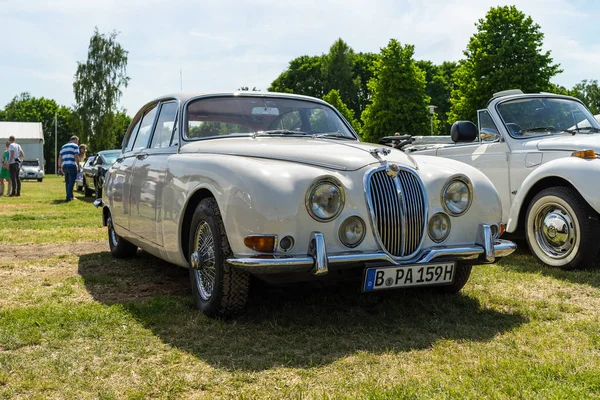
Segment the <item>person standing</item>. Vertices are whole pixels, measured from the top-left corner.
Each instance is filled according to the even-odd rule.
[[[66,202],[70,201],[74,199],[73,194],[73,189],[77,174],[80,170],[79,160],[79,149],[78,144],[79,138],[76,136],[72,136],[69,142],[62,146],[59,155],[58,163],[59,165],[59,174],[64,173],[66,185]]]
[[[9,145],[8,152],[9,150],[9,169],[11,184],[11,194],[8,195],[8,197],[21,196],[21,181],[19,175],[21,162],[23,161],[24,155],[23,151],[20,145],[16,142],[16,138],[14,136],[10,136],[8,141]]]
[[[8,149],[10,144],[7,140],[6,144],[6,148],[0,161],[1,162],[0,169],[0,196],[4,196],[4,190],[5,182],[9,183],[8,184],[8,189],[6,193],[7,195],[11,193],[10,175],[9,168],[9,159],[10,155]]]

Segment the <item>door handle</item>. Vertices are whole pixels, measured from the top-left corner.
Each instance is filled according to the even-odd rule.
[[[147,158],[148,156],[148,154],[140,154],[135,157],[139,160],[143,160]]]

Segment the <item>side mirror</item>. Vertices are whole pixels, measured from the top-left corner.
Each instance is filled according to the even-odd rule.
[[[478,132],[477,128],[473,122],[469,121],[457,121],[452,125],[451,130],[451,138],[453,142],[458,143],[469,142],[473,142],[477,138]]]

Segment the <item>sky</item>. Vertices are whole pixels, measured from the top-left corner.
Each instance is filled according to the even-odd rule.
[[[96,26],[102,34],[114,30],[119,32],[117,40],[129,53],[127,71],[132,81],[124,88],[121,104],[131,116],[145,103],[161,95],[178,91],[197,92],[233,91],[243,86],[266,90],[274,79],[287,68],[289,61],[301,55],[320,55],[328,52],[335,40],[341,38],[357,52],[377,52],[393,38],[404,44],[415,44],[415,58],[439,63],[461,59],[469,38],[476,32],[475,23],[493,6],[514,5],[538,23],[545,36],[543,49],[548,50],[564,71],[552,81],[569,88],[584,79],[600,79],[600,0],[515,0],[507,2],[494,0],[247,0],[0,0],[0,109],[20,92],[30,92],[33,96],[51,98],[66,106],[74,105],[72,83],[78,62],[85,62],[90,38]]]

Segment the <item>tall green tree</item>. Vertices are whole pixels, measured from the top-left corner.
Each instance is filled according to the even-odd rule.
[[[410,45],[402,46],[397,40],[391,39],[387,47],[381,49],[380,58],[374,63],[374,75],[368,86],[372,93],[371,102],[366,108],[362,115],[363,126],[362,131],[363,139],[370,142],[377,142],[381,137],[391,135],[397,132],[404,134],[418,134],[425,135],[429,134],[429,117],[426,107],[430,100],[426,93],[425,73],[418,68],[413,58],[414,54],[414,46]]]
[[[321,98],[325,94],[322,73],[322,66],[323,56],[312,56],[304,55],[294,59],[290,62],[287,70],[282,73],[275,79],[267,90],[271,92],[278,92],[299,94]]]
[[[373,76],[374,63],[378,60],[379,55],[375,53],[356,53],[354,57],[354,75],[358,81],[358,91],[357,95],[359,112],[355,115],[359,120],[362,113],[368,104],[369,104],[372,93],[368,87],[368,83]]]
[[[450,120],[468,119],[474,121],[477,109],[484,107],[494,92],[509,89],[520,89],[526,92],[534,92],[547,91],[553,88],[550,79],[561,71],[558,64],[554,64],[549,51],[543,53],[542,49],[544,34],[540,31],[540,26],[514,6],[492,7],[483,19],[476,22],[477,32],[471,37],[464,54],[466,58],[462,60],[454,76],[456,87],[452,94]]]
[[[72,112],[68,107],[57,104],[55,100],[42,97],[38,98],[32,97],[30,93],[26,92],[14,97],[5,107],[0,120],[16,122],[41,122],[44,136],[44,156],[46,160],[46,173],[55,173],[55,163],[56,159],[55,152],[55,113],[57,117],[57,132],[58,148],[68,141],[70,137],[74,132],[73,127]]]
[[[323,100],[327,102],[336,108],[352,126],[354,130],[358,133],[360,132],[360,123],[355,117],[354,111],[347,106],[342,100],[339,91],[333,88],[330,92],[323,97]]]
[[[440,65],[436,65],[429,61],[417,61],[416,64],[421,70],[425,72],[426,78],[426,92],[430,99],[431,105],[436,105],[435,114],[435,119],[437,122],[435,126],[434,134],[448,135],[450,130],[451,125],[448,120],[448,113],[450,110],[450,100],[452,91],[454,87],[453,75],[458,65],[456,62],[444,62]]]
[[[117,122],[118,103],[122,95],[122,88],[126,87],[130,79],[126,70],[128,58],[128,53],[116,40],[118,34],[114,31],[107,34],[101,34],[96,27],[90,41],[88,51],[88,58],[86,62],[78,64],[73,85],[76,103],[76,111],[83,125],[84,141],[88,142],[93,151],[97,151],[113,147],[116,140],[115,133],[115,126]]]
[[[570,93],[571,95],[576,97],[583,101],[587,106],[593,114],[600,114],[600,87],[597,80],[583,80],[574,86]]]
[[[354,76],[355,52],[340,38],[331,46],[328,54],[324,55],[322,62],[322,71],[324,83],[324,92],[328,93],[332,90],[337,90],[343,101],[356,113],[360,113],[358,97],[358,89],[360,85],[360,79]]]

